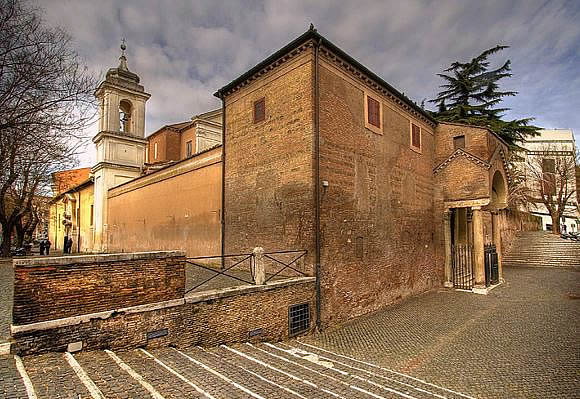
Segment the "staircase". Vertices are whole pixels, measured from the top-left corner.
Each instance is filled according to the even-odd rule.
[[[509,267],[549,267],[580,268],[580,242],[563,239],[556,235],[542,231],[528,231],[524,232],[518,232],[510,251],[503,256],[503,265]]]

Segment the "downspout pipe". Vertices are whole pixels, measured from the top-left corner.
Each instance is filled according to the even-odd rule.
[[[226,149],[226,106],[225,99],[224,95],[220,93],[220,98],[222,102],[222,172],[221,179],[222,177],[221,196],[221,268],[224,269],[225,265],[224,257],[225,255],[225,171]]]
[[[321,248],[320,217],[321,200],[320,191],[320,142],[319,119],[319,49],[321,42],[320,38],[315,42],[314,51],[314,147],[315,155],[314,164],[315,206],[315,244],[316,248],[315,252],[316,274],[316,329],[321,332]]]

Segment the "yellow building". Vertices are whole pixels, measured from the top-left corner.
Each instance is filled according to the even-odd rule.
[[[92,251],[93,241],[93,205],[94,191],[93,178],[89,177],[88,179],[55,196],[52,201],[50,207],[49,230],[49,239],[52,243],[51,247],[51,251],[55,250],[62,251],[64,244],[64,237],[70,237],[72,240],[71,252],[88,252]]]

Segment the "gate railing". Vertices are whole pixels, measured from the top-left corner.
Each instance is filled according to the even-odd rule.
[[[484,247],[485,271],[485,276],[486,286],[497,284],[499,283],[499,275],[498,260],[498,256],[495,244],[486,244]]]
[[[256,254],[252,253],[244,253],[240,254],[207,256],[202,256],[186,258],[186,264],[196,267],[207,272],[213,273],[212,277],[201,279],[194,284],[191,288],[187,289],[186,294],[206,284],[220,276],[227,277],[242,283],[251,284],[255,284]],[[282,251],[266,252],[262,254],[264,259],[268,260],[270,264],[268,268],[270,272],[266,272],[266,282],[278,277],[286,271],[288,271],[299,276],[307,276],[307,274],[297,268],[297,262],[308,254],[308,250],[288,250]]]
[[[453,284],[455,288],[470,290],[473,288],[475,279],[473,268],[473,247],[470,245],[457,244],[452,246],[452,258],[453,280]]]

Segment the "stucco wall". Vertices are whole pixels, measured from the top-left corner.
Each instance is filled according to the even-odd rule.
[[[436,228],[442,221],[434,218],[433,198],[434,180],[432,171],[434,147],[433,128],[426,122],[414,117],[330,60],[322,59],[320,71],[320,95],[321,179],[330,183],[322,192],[321,216],[322,242],[322,319],[324,326],[376,310],[410,295],[424,291],[440,284],[442,277],[441,251],[437,250]],[[379,134],[365,128],[364,99],[365,91],[381,102],[383,110],[383,133]],[[422,128],[422,143],[421,154],[410,148],[410,121]]]
[[[188,256],[215,255],[220,253],[221,245],[221,227],[220,223],[221,203],[221,147],[214,149],[151,174],[132,181],[109,191],[109,215],[108,224],[109,252],[118,252],[164,250],[184,250]]]

